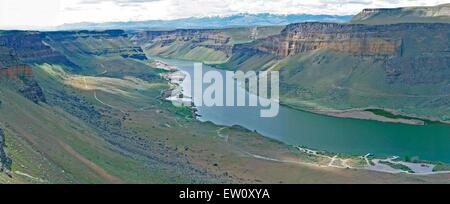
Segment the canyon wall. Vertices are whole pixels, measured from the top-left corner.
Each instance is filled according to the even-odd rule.
[[[273,53],[280,57],[285,57],[289,56],[321,49],[331,49],[340,52],[360,56],[395,56],[401,55],[402,38],[394,33],[402,30],[402,26],[386,27],[372,27],[361,25],[340,24],[332,23],[301,23],[299,24],[292,24],[286,27],[280,35],[270,37],[258,43],[255,47],[260,51]]]
[[[42,102],[46,102],[44,94],[41,88],[38,83],[34,80],[32,68],[27,64],[22,64],[21,61],[14,51],[0,46],[0,78],[5,78],[14,83],[10,83],[16,87],[23,96],[36,103]]]
[[[67,55],[74,51],[87,55],[104,56],[108,56],[117,55],[126,58],[131,58],[141,60],[148,60],[141,47],[133,44],[130,40],[128,35],[123,30],[109,30],[107,31],[65,31],[44,33],[47,37],[47,42],[52,45],[55,46],[59,45],[58,49],[68,51]]]
[[[5,47],[11,49],[18,58],[21,63],[43,63],[56,62],[54,63],[73,65],[65,56],[58,52],[54,50],[49,46],[45,43],[46,35],[40,32],[34,32],[12,31],[8,31],[0,34],[0,46]]]
[[[0,68],[2,68],[7,67],[11,65],[17,64],[19,63],[17,58],[12,50],[6,47],[0,46]]]
[[[214,44],[226,44],[230,41],[230,37],[226,35],[223,31],[219,30],[203,30],[192,29],[188,30],[184,30],[164,31],[149,31],[137,32],[133,41],[141,43],[151,43],[160,42],[164,45],[173,42],[177,40],[184,41],[191,41],[194,43],[211,42]]]
[[[292,24],[287,26],[280,35],[272,36],[254,43],[237,45],[233,52],[237,52],[240,49],[249,50],[254,49],[254,52],[270,53],[282,58],[321,49],[330,49],[342,53],[349,54],[355,56],[384,58],[387,57],[400,57],[405,54],[405,47],[414,47],[413,43],[418,43],[420,49],[427,49],[427,52],[434,52],[438,53],[447,52],[446,47],[448,44],[445,34],[450,28],[450,24],[406,24],[384,25],[363,25],[328,23],[312,23],[306,23]],[[436,39],[430,39],[434,44],[440,37],[443,45],[432,46],[431,44],[427,45],[423,40],[419,41],[421,37],[416,35],[422,33]],[[418,38],[408,41],[410,34]],[[410,50],[407,52],[414,52]]]
[[[231,37],[226,34],[223,30],[202,30],[192,29],[190,30],[159,31],[148,31],[138,32],[133,34],[132,41],[136,44],[143,45],[144,49],[152,49],[155,45],[161,48],[173,45],[178,42],[183,43],[189,43],[191,49],[198,47],[208,48],[225,53],[227,57],[231,55],[232,47],[233,47],[230,43]]]

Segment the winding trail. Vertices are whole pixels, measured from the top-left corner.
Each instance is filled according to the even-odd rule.
[[[222,132],[224,130],[228,128],[229,127],[223,127],[217,130],[217,134],[220,138],[224,138],[226,140],[224,141],[228,143],[229,137],[229,135],[223,135]]]
[[[100,103],[104,105],[113,109],[119,110],[121,113],[126,114],[126,112],[117,107],[114,106],[104,102],[97,97],[97,94],[96,89],[93,89],[94,93],[93,94],[94,98]],[[86,77],[83,77],[83,78],[85,85],[86,90],[90,89],[89,88],[86,80]],[[104,72],[101,73],[96,76],[96,77],[106,74],[108,72],[105,68]],[[103,65],[102,63],[102,67],[104,67]]]
[[[122,180],[117,177],[111,175],[106,171],[102,168],[93,162],[87,159],[83,156],[74,150],[73,148],[66,144],[60,141],[59,143],[63,148],[66,151],[71,155],[88,167],[88,168],[92,170],[101,177],[106,180],[114,184],[118,184],[123,183]]]

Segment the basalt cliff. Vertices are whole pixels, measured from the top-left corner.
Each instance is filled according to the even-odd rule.
[[[396,26],[387,26],[373,27],[360,25],[329,23],[302,23],[300,24],[291,24],[284,29],[280,35],[270,37],[263,40],[255,46],[259,51],[272,53],[280,57],[285,57],[317,50],[322,49],[331,49],[336,51],[353,55],[364,56],[390,56],[401,55],[402,39],[398,34],[407,30],[408,26],[404,25]]]

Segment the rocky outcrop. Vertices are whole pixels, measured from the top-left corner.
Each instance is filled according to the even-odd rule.
[[[357,25],[330,23],[301,23],[287,26],[285,30],[280,35],[271,37],[260,42],[256,47],[260,51],[273,53],[281,57],[286,57],[290,55],[294,55],[320,49],[331,49],[340,52],[361,56],[392,56],[401,54],[402,39],[390,33],[396,29],[379,27],[380,28],[361,25]]]
[[[225,54],[230,57],[233,46],[229,44],[231,37],[226,34],[223,30],[206,30],[190,29],[188,30],[160,31],[145,31],[141,32],[133,33],[132,41],[136,44],[139,44],[146,48],[154,46],[155,44],[163,47],[172,45],[178,41],[191,44],[191,48],[202,47],[211,49],[225,53]]]
[[[6,171],[10,170],[11,160],[7,155],[4,149],[5,145],[5,139],[3,130],[0,126],[0,172],[4,172],[6,169]]]
[[[46,103],[46,99],[41,87],[39,85],[35,80],[31,80],[29,81],[25,81],[25,82],[22,88],[19,89],[19,91],[23,96],[32,101],[35,103],[39,103],[41,102]]]
[[[19,91],[22,95],[35,103],[44,102],[45,104],[46,100],[44,94],[41,88],[37,82],[33,78],[33,74],[32,69],[29,65],[21,64],[13,65],[9,67],[4,68],[0,68],[0,77],[4,77],[14,81],[18,87]]]
[[[44,102],[45,104],[46,100],[44,94],[41,88],[38,83],[34,80],[32,68],[26,64],[20,64],[17,56],[14,53],[10,52],[6,55],[4,51],[2,55],[0,51],[1,58],[0,71],[0,78],[5,78],[12,81],[22,95],[35,103]]]
[[[256,49],[261,52],[270,53],[274,54],[282,58],[289,56],[321,49],[331,49],[338,52],[350,54],[355,56],[382,57],[386,57],[403,56],[404,38],[410,33],[418,32],[433,33],[437,35],[441,32],[446,32],[450,29],[450,25],[446,24],[411,24],[379,25],[375,26],[367,25],[342,24],[332,23],[322,23],[310,22],[306,23],[292,24],[286,27],[280,35],[270,37],[260,41],[255,44],[241,45],[250,49]],[[242,47],[237,48],[242,50]]]
[[[0,46],[0,77],[4,77],[15,80],[20,80],[18,79],[24,78],[28,80],[32,78],[32,70],[30,66],[25,64],[21,64],[19,59],[15,52],[11,49],[6,47]]]
[[[231,38],[222,31],[220,30],[206,30],[188,29],[185,30],[163,31],[149,31],[137,32],[134,36],[133,41],[141,44],[146,43],[150,43],[161,42],[163,45],[169,43],[173,42],[177,40],[184,41],[192,41],[193,43],[212,42],[212,44],[227,44]]]
[[[128,35],[123,31],[119,30],[110,30],[106,31],[77,31],[55,32],[44,33],[47,37],[49,44],[60,46],[60,49],[68,51],[70,55],[74,51],[88,55],[105,56],[117,55],[125,58],[129,58],[141,60],[147,60],[147,58],[141,47],[133,44],[131,42]]]
[[[20,63],[53,63],[69,65],[72,67],[76,67],[73,63],[60,53],[54,50],[49,46],[45,43],[46,37],[45,33],[38,32],[22,31],[8,31],[0,34],[0,47],[4,47],[12,51]]]

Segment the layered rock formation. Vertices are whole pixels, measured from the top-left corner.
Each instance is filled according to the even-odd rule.
[[[211,42],[214,44],[226,44],[230,41],[230,37],[225,34],[220,30],[199,30],[193,29],[191,30],[185,30],[163,31],[148,31],[140,32],[136,33],[134,40],[135,42],[139,42],[140,44],[147,43],[151,43],[160,42],[164,45],[173,42],[177,40],[184,41],[191,41],[194,43]]]
[[[45,33],[48,42],[53,45],[58,44],[62,47],[57,47],[61,50],[74,51],[88,55],[103,56],[109,56],[114,55],[141,60],[148,60],[141,47],[136,45],[133,45],[129,39],[129,37],[124,31],[118,30],[110,30],[108,31],[79,31],[55,32]]]
[[[13,51],[16,56],[21,63],[49,63],[54,62],[62,64],[73,65],[67,58],[60,53],[54,50],[49,46],[45,42],[46,36],[44,33],[38,32],[11,31],[10,31],[0,34],[0,46],[5,47]]]
[[[274,54],[281,58],[321,49],[330,49],[341,53],[345,53],[356,56],[373,57],[399,57],[403,55],[405,46],[412,46],[412,44],[405,45],[405,40],[408,36],[417,33],[425,33],[432,34],[436,38],[445,33],[450,29],[450,25],[446,24],[406,24],[384,25],[370,26],[372,25],[363,25],[328,23],[314,23],[309,23],[291,24],[284,29],[281,34],[249,44],[238,45],[233,52],[238,52],[239,49],[243,49],[247,52],[258,52]],[[443,46],[434,48],[425,44],[421,49],[427,49],[432,52],[446,52],[445,46],[449,43],[445,41]],[[417,42],[422,44],[424,42]]]
[[[402,38],[392,32],[400,32],[408,27],[401,26],[387,27],[373,27],[362,25],[341,24],[331,23],[303,23],[299,24],[292,24],[286,27],[280,35],[271,37],[260,42],[255,47],[260,51],[273,53],[280,57],[285,57],[289,56],[321,49],[331,49],[340,52],[361,56],[390,56],[401,55]]]
[[[19,59],[17,55],[9,49],[0,46],[0,78],[6,78],[14,82],[14,86],[16,86],[18,90],[23,96],[36,103],[42,102],[46,102],[46,100],[42,90],[38,83],[34,80],[32,68],[26,64],[21,64]]]
[[[229,56],[231,55],[232,48],[233,46],[229,44],[231,37],[225,34],[223,30],[200,30],[194,29],[192,30],[185,30],[163,31],[150,31],[138,32],[133,35],[132,39],[135,44],[143,45],[144,49],[146,49],[156,45],[163,47],[172,45],[178,41],[184,43],[190,43],[192,49],[196,47],[202,47],[211,49],[222,52]]]
[[[32,71],[31,67],[25,64],[21,64],[19,59],[15,52],[12,49],[5,47],[0,46],[0,77],[7,77],[7,78],[16,80],[20,78],[24,78],[31,79],[32,77]]]

